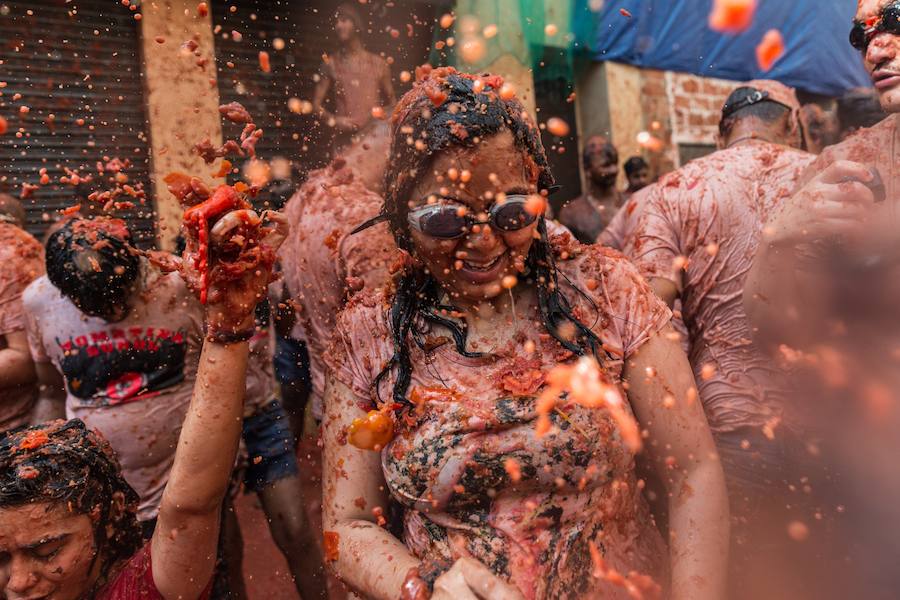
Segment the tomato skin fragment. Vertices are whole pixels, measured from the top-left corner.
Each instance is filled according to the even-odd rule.
[[[49,437],[46,431],[38,429],[27,433],[19,445],[19,450],[30,450],[35,449],[49,442]]]

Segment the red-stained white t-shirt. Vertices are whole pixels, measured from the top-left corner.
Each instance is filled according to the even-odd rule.
[[[33,358],[37,362],[51,362],[64,377],[66,388],[66,417],[82,419],[89,428],[98,430],[110,443],[120,460],[125,478],[140,496],[139,517],[143,521],[155,517],[172,464],[181,426],[191,399],[203,337],[203,310],[176,272],[164,275],[145,265],[142,272],[144,292],[138,295],[127,317],[119,322],[111,323],[99,318],[86,316],[45,277],[38,279],[25,291],[24,301],[28,315],[28,334]]]
[[[310,359],[313,388],[313,414],[321,419],[321,401],[324,393],[325,369],[322,359],[332,335],[336,317],[349,296],[363,288],[378,288],[388,282],[388,269],[397,249],[386,223],[381,223],[354,235],[349,234],[357,226],[378,214],[382,206],[383,198],[364,187],[352,168],[341,159],[336,159],[330,166],[312,173],[307,181],[288,203],[285,209],[291,228],[291,235],[279,251],[285,283],[297,309],[297,321],[291,336],[307,342]]]
[[[173,461],[181,427],[191,400],[203,341],[203,308],[177,273],[163,274],[145,262],[142,266],[142,289],[125,320],[114,323],[85,315],[45,277],[38,278],[24,293],[30,347],[35,362],[51,362],[66,380],[66,417],[82,419],[90,429],[99,430],[110,443],[120,460],[125,478],[140,496],[139,520],[155,518]],[[252,341],[247,370],[245,412],[246,417],[273,397],[274,387],[267,332],[261,332]]]
[[[0,349],[4,346],[3,335],[25,330],[25,315],[22,303],[22,292],[35,279],[43,274],[45,270],[43,248],[37,240],[20,228],[10,223],[0,222]],[[20,426],[27,423],[37,395],[37,387],[32,384],[7,388],[0,381],[0,431]]]
[[[773,210],[793,193],[799,176],[815,157],[799,150],[763,142],[754,142],[723,150],[694,161],[661,179],[651,190],[625,251],[647,279],[660,278],[673,282],[680,293],[683,317],[691,340],[690,358],[709,423],[715,434],[746,427],[759,427],[777,422],[788,398],[782,372],[755,343],[743,303],[743,286],[754,259],[763,227]]]

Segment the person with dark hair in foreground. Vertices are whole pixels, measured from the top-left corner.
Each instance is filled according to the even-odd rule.
[[[688,401],[693,383],[686,357],[669,337],[670,314],[620,253],[577,243],[567,231],[549,238],[543,210],[553,180],[537,129],[518,100],[500,98],[501,77],[464,75],[450,68],[422,68],[414,88],[402,98],[394,114],[391,160],[386,173],[383,214],[404,254],[393,290],[357,294],[338,318],[326,387],[324,514],[327,557],[341,578],[368,598],[626,598],[630,586],[651,597],[667,587],[675,599],[721,599],[727,555],[728,517],[723,477],[699,403]],[[559,372],[579,360],[611,387],[605,388],[635,412],[671,494],[670,551],[653,522],[635,474],[633,450],[609,410],[565,402],[539,419],[537,399],[554,369]],[[381,527],[390,498],[404,506],[402,540]],[[667,393],[678,400],[663,408]]]
[[[56,421],[10,432],[0,439],[0,582],[9,600],[30,598],[122,600],[177,598],[188,600],[208,597],[215,564],[222,501],[231,476],[240,438],[248,352],[248,328],[252,330],[255,304],[265,294],[271,271],[258,269],[233,280],[210,283],[212,299],[204,314],[206,337],[188,412],[180,429],[174,461],[159,506],[158,523],[149,542],[144,543],[138,517],[139,496],[125,480],[109,443],[98,433],[88,429],[81,420]],[[51,237],[52,255],[60,251],[68,237],[86,234],[93,240],[82,249],[111,254],[123,252],[121,232],[115,222],[84,224],[76,221]],[[86,261],[93,274],[81,278],[84,282],[97,281],[104,267],[90,267],[97,255],[86,252],[75,256],[51,276],[67,272],[72,276]],[[140,263],[124,260],[121,272],[106,273],[112,299],[123,294],[114,288],[129,278],[128,270],[140,271]],[[81,296],[79,305],[112,318],[122,317],[120,309],[109,309]],[[279,235],[274,233],[261,242],[277,248]]]
[[[29,423],[34,410],[43,415],[45,407],[36,404],[37,397],[36,376],[33,362],[30,356],[25,328],[25,315],[21,298],[25,288],[44,272],[43,250],[39,242],[24,230],[25,211],[18,200],[5,194],[0,194],[0,432]]]
[[[618,153],[614,145],[605,136],[591,136],[585,143],[582,159],[587,178],[588,189],[583,195],[567,203],[560,211],[558,221],[570,230],[580,242],[592,245],[624,203],[625,197],[617,188],[617,181],[619,172],[618,161]]]
[[[741,291],[767,218],[791,191],[803,170],[815,157],[798,149],[802,145],[798,115],[800,107],[793,89],[773,81],[751,81],[734,90],[724,104],[720,123],[719,150],[659,179],[642,205],[637,223],[624,249],[659,297],[672,307],[679,298],[690,341],[690,357],[702,405],[714,434],[729,488],[732,517],[732,560],[729,598],[756,597],[751,584],[759,583],[761,573],[749,570],[748,558],[773,554],[772,548],[785,540],[785,506],[798,476],[787,467],[798,434],[785,416],[789,392],[778,366],[753,343],[751,327],[741,301]],[[772,501],[781,511],[765,520],[762,507]]]

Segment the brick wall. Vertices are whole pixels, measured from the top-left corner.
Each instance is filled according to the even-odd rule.
[[[673,135],[671,113],[669,103],[666,72],[653,69],[644,69],[642,73],[641,106],[646,130],[664,142],[664,149],[660,152],[643,152],[651,168],[651,173],[659,174],[668,172],[676,168],[678,157],[677,149],[672,145]]]
[[[736,86],[735,82],[710,78],[704,78],[692,75],[671,72],[666,74],[668,95],[671,104],[672,140],[675,144],[714,144],[721,113],[721,108],[726,98]]]

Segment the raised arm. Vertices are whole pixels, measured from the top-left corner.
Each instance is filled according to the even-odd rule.
[[[241,433],[249,339],[254,331],[254,308],[264,298],[271,275],[271,266],[260,263],[257,268],[246,271],[236,280],[210,278],[205,320],[207,335],[202,351],[190,406],[181,431],[172,469],[161,501],[158,522],[151,542],[152,570],[155,585],[167,600],[192,600],[201,596],[213,574],[219,535],[221,506],[233,468]],[[283,219],[277,218],[277,229],[262,241],[276,251],[287,231]],[[189,281],[197,273],[184,273]],[[194,264],[189,258],[184,264]]]
[[[325,398],[323,484],[323,522],[327,549],[336,540],[337,554],[326,555],[326,560],[332,569],[343,581],[368,598],[387,600],[398,600],[407,573],[419,562],[400,541],[378,525],[373,510],[379,507],[387,514],[388,499],[379,452],[358,449],[346,441],[346,430],[355,418],[365,417],[365,412],[358,407],[350,389],[330,376],[326,386]]]
[[[628,385],[628,396],[642,429],[649,432],[647,446],[669,494],[670,534],[669,541],[673,600],[719,600],[724,598],[729,544],[729,512],[724,477],[709,428],[694,386],[694,380],[687,358],[677,342],[671,339],[672,327],[667,327],[650,338],[626,363],[624,375]]]
[[[247,341],[228,344],[206,341],[203,347],[191,404],[180,435],[173,466],[161,503],[158,522],[152,541],[153,576],[156,585],[165,598],[198,598],[212,576],[215,564],[221,506],[234,465],[241,431],[248,347]]]

